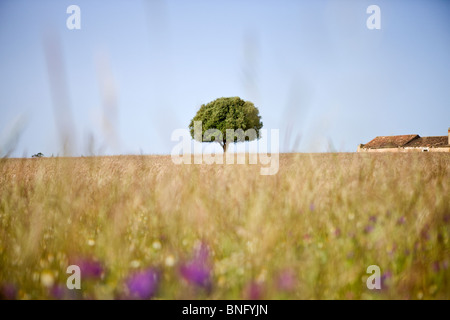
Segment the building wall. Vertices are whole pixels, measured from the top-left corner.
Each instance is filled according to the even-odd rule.
[[[386,152],[384,153],[391,152],[389,153],[396,152],[404,152],[404,148],[402,151],[400,148],[389,148],[371,149],[359,148],[359,151],[357,152],[364,152],[375,153]]]
[[[450,147],[430,148],[422,148],[424,147],[416,148],[390,148],[370,149],[366,149],[362,147],[358,146],[358,148],[357,152],[365,152],[378,153],[382,152],[386,153],[405,152],[423,152],[423,149],[428,149],[428,152],[450,152]]]
[[[450,147],[443,147],[439,148],[431,148],[430,147],[429,152],[450,152]]]

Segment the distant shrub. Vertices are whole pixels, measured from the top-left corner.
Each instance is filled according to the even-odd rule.
[[[44,157],[44,155],[43,154],[39,152],[39,153],[32,155],[33,158],[37,158]]]

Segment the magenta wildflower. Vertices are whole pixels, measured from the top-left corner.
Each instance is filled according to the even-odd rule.
[[[406,218],[404,216],[400,217],[397,221],[397,225],[402,225],[406,222]]]
[[[368,233],[372,232],[374,228],[373,225],[368,225],[364,228],[364,232],[368,234]]]
[[[210,291],[211,285],[211,268],[209,258],[209,249],[203,242],[195,251],[192,259],[180,266],[180,273],[183,278],[188,282],[196,286],[204,288]]]
[[[279,275],[277,281],[277,288],[283,291],[292,291],[295,289],[296,285],[296,278],[294,272],[291,270],[283,270]]]
[[[80,268],[81,276],[82,279],[99,279],[103,276],[104,272],[104,268],[100,262],[92,258],[81,258],[76,260],[73,264],[78,266]]]
[[[259,300],[263,298],[263,289],[262,285],[252,281],[245,287],[244,292],[244,299],[253,300]]]
[[[423,229],[420,234],[422,239],[426,241],[429,240],[430,240],[430,235],[427,229]]]
[[[11,283],[6,283],[0,286],[0,300],[13,300],[17,299],[18,290],[17,289],[15,285]]]
[[[450,214],[446,214],[443,216],[443,220],[445,223],[449,223],[450,221]]]
[[[392,274],[389,270],[385,272],[381,275],[381,289],[387,289],[388,287],[387,282],[392,278]]]
[[[55,284],[50,288],[49,293],[49,295],[54,299],[58,300],[71,299],[76,299],[77,297],[77,293],[80,293],[80,290],[69,290],[66,285],[59,284]]]
[[[334,235],[337,237],[339,237],[341,234],[341,230],[338,228],[337,227],[334,231]]]
[[[439,272],[441,268],[440,269],[440,265],[439,261],[434,261],[432,264],[432,268],[435,273],[438,273]]]
[[[126,285],[129,293],[129,298],[133,299],[137,299],[146,300],[152,298],[155,294],[157,290],[159,282],[159,275],[157,271],[152,268],[148,268],[148,269],[137,272],[128,277],[126,281]]]

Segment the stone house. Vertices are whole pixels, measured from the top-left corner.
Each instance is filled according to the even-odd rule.
[[[449,127],[447,136],[441,136],[421,137],[417,134],[392,136],[381,136],[377,137],[365,144],[360,144],[357,149],[357,152],[450,152],[450,129]]]

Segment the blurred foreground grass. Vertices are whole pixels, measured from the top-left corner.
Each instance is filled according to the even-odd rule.
[[[189,299],[450,299],[450,155],[442,153],[408,154],[281,154],[279,172],[273,176],[260,176],[260,165],[174,165],[169,156],[134,156],[22,159],[2,159],[0,164],[0,297],[16,299],[108,299],[132,298]],[[382,290],[369,290],[366,286],[368,265],[379,265],[382,275]],[[66,268],[71,264],[81,265],[81,290],[68,290]]]

